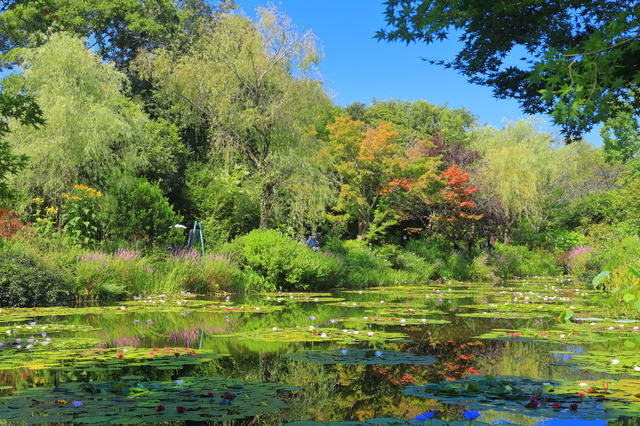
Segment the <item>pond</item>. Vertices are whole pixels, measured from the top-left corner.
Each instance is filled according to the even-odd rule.
[[[495,284],[444,282],[418,287],[397,287],[323,293],[292,293],[241,295],[206,298],[188,294],[139,298],[116,305],[69,308],[1,309],[0,316],[0,425],[9,424],[122,424],[249,425],[331,426],[516,424],[521,425],[635,425],[640,408],[640,320],[610,317],[589,303],[590,291],[564,278],[531,277]]]

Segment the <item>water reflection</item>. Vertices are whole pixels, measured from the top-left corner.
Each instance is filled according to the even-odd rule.
[[[199,307],[163,312],[155,311],[54,316],[38,318],[40,323],[91,326],[98,330],[72,332],[61,331],[48,333],[54,340],[68,337],[100,339],[99,348],[183,348],[228,356],[203,362],[160,369],[142,362],[102,368],[98,362],[66,360],[50,368],[26,363],[18,368],[0,369],[0,385],[21,389],[33,387],[55,387],[70,381],[92,382],[118,380],[121,376],[138,375],[148,380],[167,381],[188,377],[222,376],[239,381],[256,381],[301,387],[305,390],[280,395],[289,403],[289,408],[248,420],[252,424],[274,425],[293,420],[340,421],[362,421],[375,417],[389,417],[406,420],[426,411],[437,411],[436,418],[448,421],[460,420],[467,406],[444,404],[438,399],[429,399],[401,392],[405,387],[442,382],[454,382],[470,375],[523,376],[548,380],[591,381],[614,378],[604,372],[584,371],[577,366],[556,365],[603,346],[599,342],[572,344],[510,339],[480,339],[476,337],[497,330],[529,329],[544,332],[553,326],[553,320],[542,318],[465,317],[459,314],[476,311],[470,305],[490,305],[495,299],[490,295],[472,297],[439,289],[416,294],[389,291],[333,294],[331,303],[322,303],[322,297],[295,302],[285,295],[268,299],[263,296],[237,295],[232,301],[221,299],[218,303],[236,306],[283,306],[278,310],[250,311],[216,310]],[[437,358],[438,362],[432,365],[398,364],[345,365],[341,364],[312,364],[281,356],[293,352],[341,349],[345,344],[334,341],[305,341],[302,330],[328,329],[337,327],[358,328],[361,334],[387,332],[402,333],[406,338],[392,341],[367,339],[351,344],[350,348],[392,351]],[[537,416],[535,411],[523,408],[522,413],[483,410],[481,421],[491,424],[510,423],[541,426],[598,426],[608,424],[605,420],[550,419]],[[358,318],[401,316],[411,319],[417,309],[425,320],[447,320],[448,324],[386,324],[382,322],[358,322]],[[297,333],[292,341],[243,338],[253,332],[265,334],[274,328]],[[610,425],[627,426],[640,424],[635,417],[608,421]],[[242,420],[227,424],[244,424]]]

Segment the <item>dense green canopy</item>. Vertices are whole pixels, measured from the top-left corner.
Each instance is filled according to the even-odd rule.
[[[380,40],[433,43],[456,35],[463,44],[453,61],[445,61],[429,57],[429,61],[458,71],[467,76],[471,82],[491,87],[498,98],[517,98],[526,114],[549,113],[557,124],[561,125],[568,136],[574,137],[623,111],[638,113],[640,106],[636,93],[640,77],[637,62],[640,45],[639,33],[640,21],[636,1],[628,0],[603,1],[595,0],[529,0],[519,1],[503,0],[488,2],[469,1],[451,2],[447,0],[387,0],[385,18],[389,28],[380,30],[376,36]]]

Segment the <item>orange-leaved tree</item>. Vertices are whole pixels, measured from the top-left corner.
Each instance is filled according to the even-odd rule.
[[[324,152],[330,157],[340,185],[340,194],[335,209],[358,222],[358,237],[368,239],[376,235],[382,235],[388,227],[399,222],[403,218],[401,201],[408,196],[415,198],[426,192],[421,190],[428,187],[438,180],[436,167],[437,159],[420,155],[409,148],[400,147],[395,144],[396,132],[392,130],[392,123],[382,121],[377,128],[366,129],[363,121],[352,120],[348,117],[336,117],[335,122],[326,126],[330,133],[328,149]]]
[[[481,214],[476,214],[476,205],[473,199],[473,195],[480,187],[469,185],[470,178],[468,173],[464,173],[460,165],[452,164],[443,174],[446,184],[445,188],[441,190],[442,201],[439,211],[434,218],[438,227],[443,233],[452,243],[456,249],[460,248],[461,243],[466,243],[468,249],[471,249],[476,239],[476,222],[483,217]]]

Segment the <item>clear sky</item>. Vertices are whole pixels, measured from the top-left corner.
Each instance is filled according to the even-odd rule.
[[[321,64],[321,70],[326,86],[334,95],[334,101],[339,105],[344,106],[356,101],[370,104],[373,98],[380,100],[393,99],[412,101],[422,99],[437,105],[446,105],[451,108],[466,108],[478,117],[480,123],[502,128],[507,122],[530,117],[524,115],[515,100],[499,100],[493,97],[491,89],[467,83],[466,79],[453,70],[448,70],[421,60],[421,58],[438,59],[450,59],[456,54],[458,45],[455,40],[431,45],[378,42],[373,38],[376,32],[385,26],[382,0],[281,0],[272,2],[291,18],[300,31],[313,30],[324,50],[324,58]],[[255,7],[267,5],[267,0],[234,0],[249,17],[255,17]],[[602,145],[597,131],[586,136],[587,141],[595,145]],[[542,116],[544,130],[555,131],[546,117]]]

